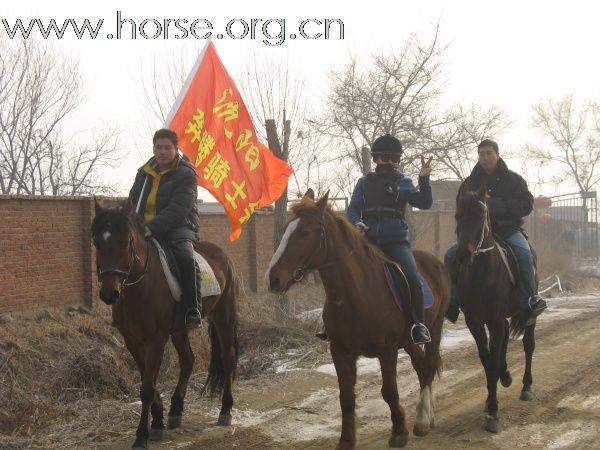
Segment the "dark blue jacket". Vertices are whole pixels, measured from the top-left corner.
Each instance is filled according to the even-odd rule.
[[[351,222],[355,224],[361,221],[369,227],[366,236],[369,240],[379,246],[381,245],[392,244],[403,242],[409,242],[409,232],[408,225],[405,220],[397,217],[390,217],[368,218],[363,219],[362,215],[364,204],[364,187],[367,177],[373,176],[377,176],[376,172],[372,172],[366,176],[361,177],[358,181],[352,195],[348,210],[348,217]],[[400,177],[399,187],[402,194],[398,200],[399,206],[403,211],[407,203],[414,207],[421,209],[429,209],[432,205],[432,192],[429,177],[419,177],[418,188],[415,187],[411,179],[404,176],[397,168],[396,171]]]
[[[469,177],[464,180],[461,189],[465,188],[471,191],[475,191],[485,184],[490,197],[487,201],[491,218],[491,226],[493,231],[505,238],[522,229],[524,222],[523,218],[529,215],[533,208],[533,197],[528,188],[526,181],[519,175],[509,169],[504,161],[500,158],[497,164],[496,169],[491,175],[487,175],[479,163],[475,165]]]

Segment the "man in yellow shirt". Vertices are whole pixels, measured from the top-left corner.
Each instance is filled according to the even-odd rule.
[[[185,328],[195,328],[201,326],[201,317],[196,296],[196,273],[193,255],[193,245],[199,238],[199,219],[196,205],[197,195],[197,176],[195,168],[187,159],[178,153],[178,139],[176,133],[166,128],[156,131],[153,137],[153,157],[139,169],[129,195],[130,199],[146,225],[145,237],[154,236],[160,241],[170,246],[177,261],[182,283],[182,298],[185,314]]]

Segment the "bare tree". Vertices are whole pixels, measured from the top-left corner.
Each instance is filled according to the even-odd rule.
[[[415,36],[411,36],[400,51],[371,56],[369,66],[363,67],[355,57],[351,57],[349,62],[341,71],[333,71],[330,76],[331,88],[327,99],[326,114],[319,120],[321,132],[335,141],[340,157],[351,159],[359,169],[365,169],[362,159],[362,147],[371,145],[375,138],[385,133],[400,136],[407,151],[402,163],[404,165],[411,163],[419,157],[412,149],[417,149],[422,133],[435,125],[433,110],[443,88],[442,75],[442,56],[445,50],[438,40],[438,28],[430,42],[423,44]]]
[[[142,132],[145,140],[148,133],[152,133],[163,124],[178,96],[201,50],[198,44],[190,47],[182,46],[175,52],[171,50],[155,53],[149,64],[140,64],[140,79],[138,96],[144,115],[142,124],[144,128]]]
[[[292,69],[288,61],[281,62],[270,57],[260,56],[255,53],[249,59],[246,65],[245,74],[240,83],[248,109],[256,125],[261,124],[265,127],[255,126],[260,139],[267,141],[270,149],[283,160],[297,162],[297,166],[292,165],[295,171],[294,178],[296,185],[300,186],[298,167],[307,170],[307,180],[319,162],[315,157],[315,140],[309,133],[306,87],[303,77]],[[287,217],[287,204],[288,198],[286,189],[281,197],[275,202],[274,246],[277,247],[282,236]]]
[[[99,141],[76,148],[64,145],[61,125],[66,117],[77,108],[83,97],[78,61],[65,57],[39,41],[17,42],[0,42],[0,192],[22,194],[53,194],[80,195],[99,191],[111,193],[111,189],[98,181],[98,169],[103,165],[111,165],[116,149],[116,130],[103,131]]]
[[[358,170],[364,174],[371,170],[362,150],[369,147],[378,136],[389,133],[401,139],[405,152],[400,164],[403,171],[417,173],[421,154],[428,153],[436,159],[436,169],[446,176],[462,179],[468,175],[476,158],[472,147],[485,137],[496,136],[506,128],[509,123],[503,111],[493,107],[487,109],[474,104],[468,107],[457,105],[445,111],[439,111],[439,103],[444,90],[443,58],[447,47],[440,43],[437,26],[429,42],[424,43],[413,35],[405,43],[401,50],[371,56],[366,65],[353,56],[342,70],[332,72],[330,78],[331,86],[327,101],[327,111],[320,121],[319,131],[332,139],[336,148],[340,148],[338,157],[351,159]]]
[[[435,155],[436,163],[435,169],[437,178],[445,176],[449,178],[464,180],[470,173],[477,160],[476,146],[485,138],[498,138],[511,123],[502,109],[495,107],[486,108],[473,104],[468,107],[458,105],[444,112],[439,119],[435,121],[437,125],[423,132],[415,147],[421,152],[428,152]]]
[[[559,99],[546,99],[541,101],[533,107],[533,125],[540,134],[543,142],[539,145],[527,145],[527,155],[541,163],[549,162],[565,170],[558,176],[557,181],[566,177],[576,184],[581,193],[591,191],[600,179],[600,169],[597,165],[600,159],[600,106],[590,102],[576,102],[572,96],[566,96]]]

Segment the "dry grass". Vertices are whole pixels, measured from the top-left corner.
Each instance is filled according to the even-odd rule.
[[[2,403],[0,410],[0,448],[75,448],[130,433],[139,413],[138,396],[140,381],[136,365],[125,347],[118,330],[111,326],[110,309],[99,303],[97,308],[90,314],[71,308],[66,308],[0,315],[0,396]],[[310,284],[304,284],[287,295],[288,306],[283,308],[276,296],[267,294],[251,295],[241,292],[238,305],[240,356],[238,376],[242,379],[273,374],[282,361],[291,360],[304,367],[313,365],[326,358],[326,349],[313,336],[317,323],[297,320],[294,314],[322,306],[324,295],[322,289]],[[192,344],[197,360],[189,391],[190,399],[198,395],[203,385],[210,350],[206,332],[192,334]],[[179,375],[177,354],[170,343],[165,352],[158,385],[168,399]]]

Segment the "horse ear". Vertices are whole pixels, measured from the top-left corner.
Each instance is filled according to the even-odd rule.
[[[306,198],[310,199],[314,201],[314,192],[312,188],[309,188],[304,195],[303,199],[307,199]]]
[[[94,196],[94,209],[95,213],[99,212],[97,211],[103,208],[103,204],[100,202],[96,196]]]
[[[317,201],[316,206],[323,212],[328,202],[329,190]]]

